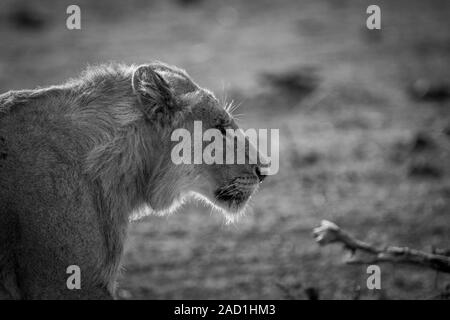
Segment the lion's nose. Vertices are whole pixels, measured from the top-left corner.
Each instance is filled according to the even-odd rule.
[[[261,168],[259,166],[255,166],[254,169],[255,173],[258,178],[260,183],[266,178],[266,173],[265,175],[262,171],[261,173]]]

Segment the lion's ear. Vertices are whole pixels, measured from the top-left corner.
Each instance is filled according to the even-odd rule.
[[[149,65],[142,65],[135,70],[132,77],[132,82],[133,90],[137,96],[140,105],[145,115],[150,119],[154,118],[156,114],[160,113],[168,116],[176,110],[176,106],[175,99],[168,83]]]

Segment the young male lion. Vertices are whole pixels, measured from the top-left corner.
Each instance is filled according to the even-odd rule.
[[[241,212],[260,181],[264,178],[258,165],[244,164],[187,164],[175,165],[171,160],[171,134],[175,128],[185,128],[192,131],[194,121],[202,121],[203,128],[238,128],[232,118],[211,93],[195,84],[183,70],[160,63],[138,66],[112,65],[90,68],[79,78],[58,86],[34,90],[13,91],[0,95],[0,297],[31,299],[112,298],[124,243],[128,222],[134,213],[149,213],[164,214],[173,211],[188,196],[199,195],[232,216]],[[81,271],[81,289],[68,290],[66,269],[72,265],[79,266]]]

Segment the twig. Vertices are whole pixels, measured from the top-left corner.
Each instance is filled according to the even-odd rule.
[[[441,254],[431,253],[403,247],[388,246],[384,248],[379,248],[369,243],[357,239],[339,227],[334,223],[323,219],[319,227],[314,228],[313,233],[315,240],[321,245],[327,245],[333,243],[341,243],[347,249],[354,253],[359,250],[373,256],[366,259],[357,259],[355,258],[345,261],[350,264],[371,264],[387,262],[406,264],[426,267],[446,273],[450,273],[450,257]]]
[[[450,257],[450,249],[446,249],[436,248],[433,247],[432,249],[432,253],[445,256]]]

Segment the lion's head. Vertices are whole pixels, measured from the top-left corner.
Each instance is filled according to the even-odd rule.
[[[192,196],[199,198],[220,209],[231,219],[244,210],[249,200],[265,177],[263,163],[267,164],[266,159],[261,156],[254,146],[239,128],[229,111],[211,92],[198,86],[183,70],[160,63],[137,66],[132,77],[133,90],[137,97],[140,108],[147,117],[149,126],[158,127],[159,137],[164,143],[153,145],[160,160],[161,169],[155,177],[158,182],[154,185],[166,187],[151,191],[149,202],[156,211],[171,211],[175,205]],[[217,142],[219,147],[212,151],[211,142]]]

